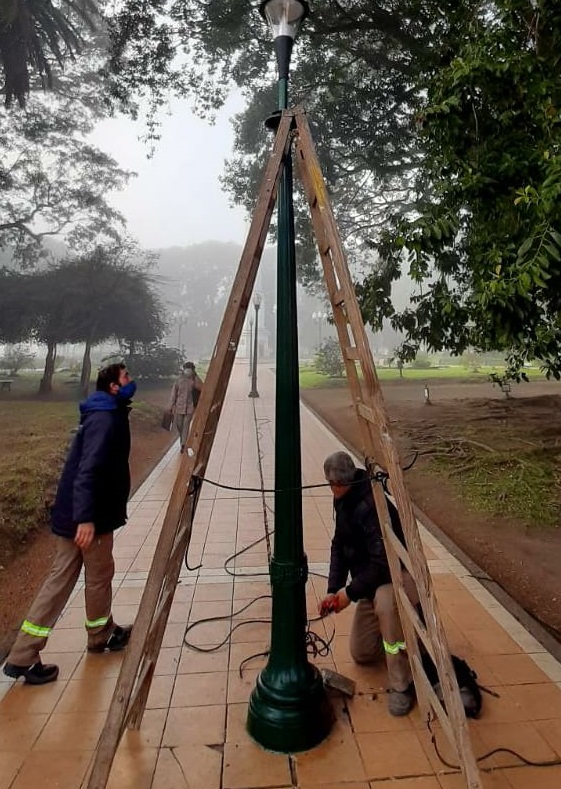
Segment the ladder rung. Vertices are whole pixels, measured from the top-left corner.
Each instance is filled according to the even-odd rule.
[[[355,347],[350,346],[345,348],[345,354],[347,359],[354,360],[359,360],[360,358],[358,349]]]
[[[359,412],[361,416],[372,424],[376,424],[376,421],[374,413],[372,409],[363,403],[359,403],[357,407]]]
[[[341,289],[337,289],[339,290],[335,291],[332,297],[332,301],[335,306],[340,306],[344,304],[345,302],[345,297],[343,292]]]

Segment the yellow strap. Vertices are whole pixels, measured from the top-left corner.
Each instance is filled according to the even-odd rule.
[[[53,628],[40,626],[32,623],[25,619],[21,626],[21,631],[32,636],[40,638],[48,638]]]
[[[401,641],[396,642],[392,643],[386,642],[384,639],[383,645],[385,652],[389,654],[396,655],[401,651],[406,650],[406,646],[405,642]]]
[[[95,620],[87,620],[86,618],[85,624],[87,628],[95,628],[104,626],[109,621],[109,617],[102,617]]]

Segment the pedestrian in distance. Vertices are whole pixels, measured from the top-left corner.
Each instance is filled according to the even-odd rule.
[[[4,674],[13,678],[23,677],[27,684],[40,685],[57,680],[59,666],[43,664],[40,655],[55,624],[67,603],[83,567],[85,572],[84,590],[86,615],[87,649],[91,652],[118,651],[127,646],[133,626],[118,626],[112,619],[112,580],[114,575],[113,532],[126,523],[130,480],[129,460],[130,448],[129,416],[131,400],[137,388],[123,363],[117,363],[100,370],[96,385],[96,391],[80,404],[80,424],[72,443],[60,478],[54,504],[51,510],[51,525],[57,541],[55,558],[50,573],[30,608],[4,666]]]
[[[415,704],[415,693],[402,629],[397,607],[379,519],[374,502],[370,478],[365,470],[357,467],[347,452],[335,452],[327,457],[324,463],[324,473],[333,493],[335,516],[335,532],[332,540],[327,595],[319,604],[320,616],[341,612],[352,603],[356,603],[350,638],[350,653],[355,662],[361,664],[375,663],[385,657],[388,675],[388,710],[392,716],[407,715]],[[419,601],[415,585],[409,573],[403,568],[403,585],[414,607]],[[393,504],[387,500],[394,533],[403,541],[403,534],[399,516]]]
[[[172,386],[169,404],[169,410],[173,416],[180,438],[180,451],[184,452],[185,447],[193,414],[203,385],[202,381],[197,374],[194,362],[187,361],[183,366],[182,372]]]

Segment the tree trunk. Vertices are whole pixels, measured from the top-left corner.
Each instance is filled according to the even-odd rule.
[[[89,385],[91,374],[91,351],[92,343],[89,338],[86,342],[83,358],[80,383],[81,389],[84,397],[88,396]]]
[[[54,372],[56,360],[57,348],[56,342],[47,342],[47,353],[43,376],[40,381],[39,392],[41,394],[48,394],[52,392],[52,379]]]

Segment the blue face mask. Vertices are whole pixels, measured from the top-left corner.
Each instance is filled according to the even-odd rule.
[[[137,388],[137,385],[135,381],[131,381],[120,388],[119,392],[117,394],[117,398],[125,400],[129,400],[133,398]]]

